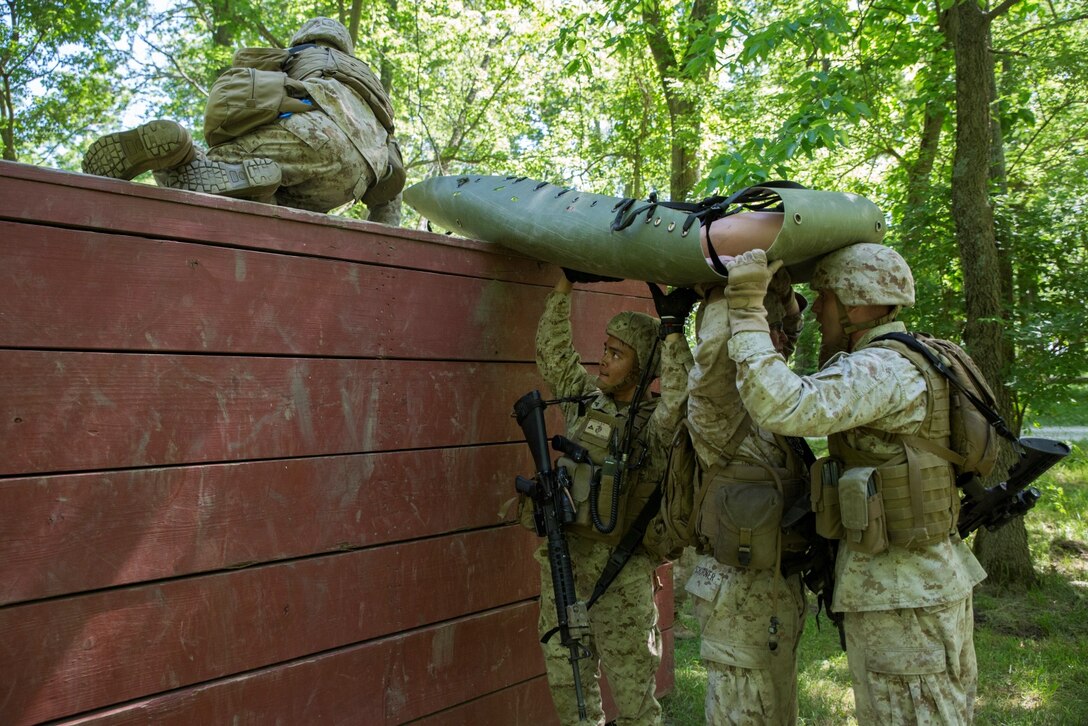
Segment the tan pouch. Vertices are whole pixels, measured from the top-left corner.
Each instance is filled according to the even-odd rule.
[[[842,524],[845,531],[844,539],[851,550],[868,554],[878,554],[886,550],[888,546],[887,532],[882,497],[879,491],[879,471],[873,467],[855,467],[845,471],[839,479],[838,494]]]
[[[588,503],[594,467],[589,463],[578,463],[568,457],[564,456],[557,459],[556,466],[566,469],[571,483],[570,492],[576,512],[575,525],[590,526],[590,516]]]
[[[784,502],[778,484],[767,482],[729,482],[717,487],[713,497],[716,514],[716,526],[712,545],[715,558],[723,564],[754,570],[774,569],[777,565],[780,551],[781,525]]]
[[[314,106],[299,100],[307,95],[305,87],[282,72],[260,70],[249,67],[228,68],[213,84],[205,109],[204,133],[209,146],[221,145],[276,120],[281,113],[302,113],[314,110]]]
[[[833,457],[822,457],[812,464],[810,471],[810,496],[812,509],[815,514],[816,528],[817,534],[828,539],[842,539],[845,533],[842,523],[838,490],[838,483],[841,463]]]

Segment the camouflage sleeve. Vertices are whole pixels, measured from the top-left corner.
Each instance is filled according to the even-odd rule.
[[[744,416],[743,404],[737,386],[737,367],[727,353],[727,343],[731,336],[728,302],[722,297],[701,305],[697,315],[697,343],[693,365],[688,380],[688,422],[695,451],[704,470],[709,469],[718,459],[722,450],[734,435]]]
[[[672,440],[679,424],[687,413],[687,380],[693,364],[692,355],[685,339],[661,342],[660,377],[660,399],[648,424],[648,440],[656,450],[664,452],[671,446]]]
[[[776,433],[789,436],[820,436],[869,425],[891,433],[910,433],[916,430],[925,415],[926,388],[923,376],[906,358],[888,349],[867,348],[839,357],[812,376],[799,376],[791,371],[781,356],[775,352],[769,336],[761,331],[736,334],[729,342],[730,357],[737,363],[737,384],[743,403],[758,425]]]
[[[536,361],[538,370],[556,397],[577,396],[597,390],[595,377],[588,373],[573,345],[570,318],[570,295],[554,291],[546,299],[544,311],[539,321],[536,336]]]

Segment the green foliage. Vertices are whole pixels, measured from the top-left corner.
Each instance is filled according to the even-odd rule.
[[[84,0],[77,2],[62,0],[10,0],[0,6],[0,135],[5,160],[23,159],[39,163],[59,158],[72,158],[72,148],[84,143],[87,127],[102,117],[117,113],[127,99],[122,84],[109,72],[122,58],[110,38],[129,34],[142,7],[142,0]]]

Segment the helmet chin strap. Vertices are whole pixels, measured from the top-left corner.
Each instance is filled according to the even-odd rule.
[[[849,320],[846,308],[836,295],[835,300],[841,331],[840,337],[836,340],[822,339],[819,354],[819,361],[821,365],[825,364],[832,356],[840,352],[849,352],[853,346],[852,335],[856,332],[868,330],[895,320],[902,306],[892,306],[888,313],[873,320],[856,323]]]
[[[852,348],[851,340],[853,333],[868,330],[894,321],[901,309],[900,305],[892,306],[888,313],[875,319],[863,322],[853,322],[849,320],[845,306],[836,295],[835,300],[838,316],[847,344],[844,349]]]

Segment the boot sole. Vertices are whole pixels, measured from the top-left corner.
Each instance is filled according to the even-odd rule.
[[[146,171],[156,171],[187,163],[195,158],[196,154],[190,134],[177,123],[165,120],[156,120],[127,131],[112,133],[98,139],[90,146],[83,160],[82,167],[85,173],[129,180]]]
[[[256,197],[265,196],[273,192],[280,186],[282,175],[280,167],[272,160],[254,158],[235,163],[198,159],[163,173],[165,185],[173,188],[231,197]]]

